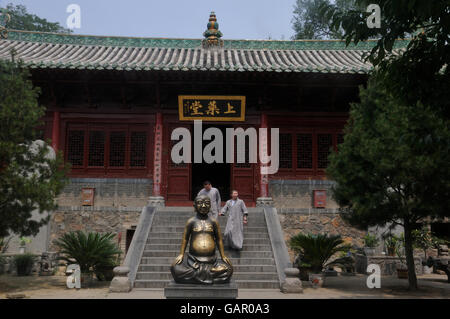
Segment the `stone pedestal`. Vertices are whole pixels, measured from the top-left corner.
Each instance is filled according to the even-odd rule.
[[[233,280],[229,283],[225,284],[204,285],[188,284],[179,284],[172,281],[164,290],[164,294],[165,298],[170,299],[236,299],[238,296],[238,290],[237,285]]]
[[[148,206],[154,206],[163,207],[165,206],[165,202],[164,197],[160,196],[150,196],[148,200]]]
[[[268,206],[273,207],[273,201],[272,197],[258,197],[256,200],[256,207],[261,207]]]
[[[281,292],[286,293],[302,293],[303,291],[302,284],[299,278],[299,269],[295,268],[286,268],[285,271],[286,278],[285,279],[281,285]]]
[[[120,266],[122,267],[115,267],[113,271],[115,276],[111,282],[109,290],[111,292],[120,293],[125,292],[129,292],[132,290],[132,286],[130,281],[128,277],[130,270],[128,267]]]

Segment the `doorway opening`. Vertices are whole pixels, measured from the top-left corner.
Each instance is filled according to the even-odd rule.
[[[203,187],[203,182],[207,180],[211,182],[211,185],[219,190],[222,201],[228,200],[230,191],[231,175],[231,164],[227,163],[214,163],[210,164],[206,163],[192,163],[192,172],[191,176],[192,186],[191,200],[194,200],[198,193]],[[210,125],[203,125],[203,132],[210,127],[216,127],[220,129],[224,139],[226,126]],[[223,146],[224,162],[226,154],[225,142]],[[206,145],[211,141],[203,141],[203,147]]]

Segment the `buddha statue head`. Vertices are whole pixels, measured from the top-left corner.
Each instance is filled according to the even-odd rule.
[[[201,196],[197,196],[194,201],[194,207],[196,212],[201,215],[205,216],[209,213],[211,206],[211,202],[209,197],[205,195],[199,195]]]

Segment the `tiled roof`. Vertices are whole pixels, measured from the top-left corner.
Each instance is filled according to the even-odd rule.
[[[133,70],[226,71],[293,72],[342,73],[367,73],[373,67],[369,63],[362,61],[361,55],[374,46],[375,41],[368,41],[346,47],[343,41],[298,40],[294,41],[260,40],[224,40],[224,48],[202,49],[202,39],[132,38],[71,35],[18,31],[9,31],[8,39],[0,40],[0,60],[9,58],[11,49],[15,50],[18,58],[22,59],[30,68],[43,68],[117,70]],[[405,39],[396,43],[396,47],[404,47],[408,43]]]

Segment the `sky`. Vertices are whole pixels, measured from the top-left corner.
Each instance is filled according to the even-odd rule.
[[[75,34],[148,37],[189,38],[202,38],[211,11],[215,11],[224,39],[274,39],[278,40],[289,39],[293,36],[292,21],[295,0],[128,0],[124,1],[112,0],[0,0],[0,6],[4,7],[9,3],[25,5],[29,13],[35,14],[52,22],[59,22],[66,28],[66,20],[70,14],[65,11],[70,4],[78,4],[81,9],[81,28],[73,30]]]

